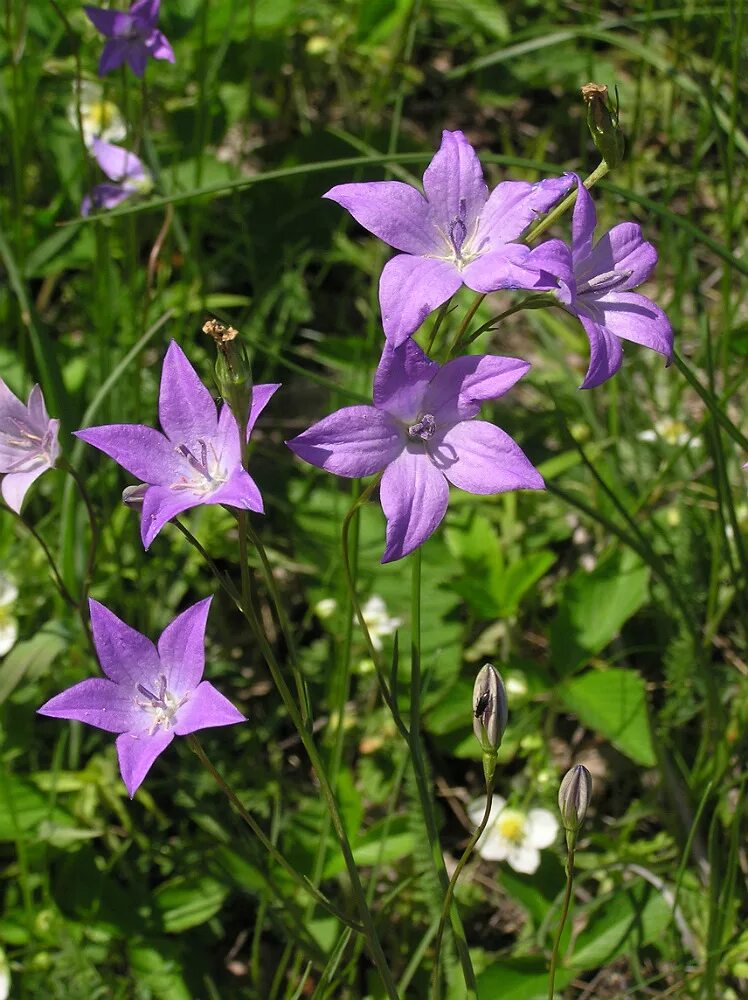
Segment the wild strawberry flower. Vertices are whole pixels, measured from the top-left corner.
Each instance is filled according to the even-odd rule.
[[[78,437],[102,451],[139,479],[145,487],[141,516],[141,536],[146,550],[166,522],[186,510],[202,504],[221,504],[263,513],[263,502],[255,482],[242,466],[239,428],[230,408],[224,403],[218,412],[212,397],[179,346],[172,340],[165,357],[159,393],[159,416],[163,433],[149,426],[125,424],[94,427],[75,432]],[[248,438],[258,417],[280,384],[254,385],[247,431]]]
[[[507,806],[506,799],[494,795],[486,828],[475,848],[483,859],[491,861],[506,861],[515,871],[525,874],[533,874],[540,865],[540,851],[552,845],[558,834],[559,824],[554,814],[544,808],[533,808],[526,812]],[[470,804],[467,811],[471,822],[477,826],[483,818],[486,805],[486,796],[481,796]]]
[[[489,194],[477,155],[461,131],[443,131],[442,144],[423,175],[424,195],[414,187],[396,180],[336,185],[323,196],[345,207],[361,225],[400,252],[385,265],[380,279],[379,294],[385,336],[397,347],[419,327],[431,311],[442,305],[463,285],[482,293],[508,288],[533,288],[545,266],[545,243],[533,250],[516,242],[537,217],[555,204],[573,183],[571,175],[542,180],[534,184],[523,181],[503,181]]]
[[[33,386],[25,406],[0,378],[0,474],[4,474],[0,486],[3,499],[14,512],[19,513],[26,493],[39,476],[55,465],[60,451],[58,442],[59,420],[50,418],[47,412],[42,392],[38,385]]]
[[[126,12],[89,6],[84,6],[84,11],[97,30],[108,39],[101,54],[98,70],[100,77],[117,68],[126,62],[138,78],[143,76],[149,58],[175,62],[174,51],[163,33],[157,28],[160,0],[136,0]]]
[[[93,600],[89,601],[94,643],[105,678],[87,679],[58,694],[37,710],[40,715],[79,721],[118,735],[116,742],[120,771],[129,795],[133,797],[157,757],[169,746],[175,735],[183,736],[201,729],[231,725],[247,720],[210,682],[203,680],[205,626],[212,598],[207,598],[185,610],[167,626],[156,645],[122,621],[104,606]]]
[[[286,443],[303,460],[338,475],[357,478],[383,471],[379,495],[387,522],[386,545],[382,563],[401,558],[420,546],[436,529],[447,511],[450,483],[474,494],[491,494],[517,489],[542,489],[545,483],[516,443],[503,431],[487,421],[475,420],[482,402],[503,395],[531,366],[520,359],[488,355],[458,357],[442,367],[428,358],[413,340],[408,340],[398,349],[386,343],[374,380],[373,406],[361,405],[340,409]]]
[[[127,134],[127,127],[120,111],[115,103],[104,98],[103,88],[98,84],[88,81],[81,81],[80,90],[80,110],[83,139],[86,147],[90,149],[97,138],[108,143],[115,143],[124,139]],[[78,100],[75,95],[68,105],[66,113],[68,121],[77,132],[79,128],[78,113]]]
[[[18,590],[14,583],[4,574],[0,574],[0,656],[7,654],[15,644],[18,636],[18,623],[12,612],[12,608],[18,596]]]
[[[84,197],[81,207],[81,215],[88,216],[92,209],[112,209],[131,196],[148,194],[153,188],[153,177],[136,155],[122,148],[99,139],[92,141],[91,150],[100,168],[113,183],[103,183],[95,186],[91,192]]]
[[[403,623],[402,618],[390,617],[386,604],[381,596],[375,594],[370,596],[362,607],[361,612],[375,650],[381,651],[383,647],[382,639],[393,634]],[[354,615],[354,624],[358,621]]]
[[[643,239],[640,225],[628,222],[616,225],[593,244],[596,219],[594,203],[588,191],[577,176],[578,193],[572,219],[572,248],[557,239],[545,244],[549,258],[553,252],[558,256],[555,265],[549,262],[548,270],[559,277],[559,286],[554,293],[567,310],[578,317],[589,339],[591,352],[589,367],[581,389],[594,388],[616,373],[621,366],[623,356],[622,339],[643,345],[663,355],[670,363],[673,347],[673,334],[669,320],[660,307],[643,295],[632,291],[648,279],[657,261],[657,253],[654,247]]]

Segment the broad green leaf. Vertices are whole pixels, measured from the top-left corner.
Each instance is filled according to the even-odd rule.
[[[590,671],[559,686],[557,691],[567,708],[575,714],[582,723],[601,734],[623,753],[638,763],[649,767],[654,766],[656,760],[651,740],[644,682],[638,674],[632,670],[615,668],[599,671]]]
[[[360,840],[353,845],[354,858],[358,866],[372,866],[378,862],[391,863],[398,861],[412,853],[415,845],[415,836],[409,819],[404,816],[396,816],[389,822],[385,819],[373,824]],[[341,852],[336,850],[330,857],[326,866],[324,878],[332,877],[345,869]]]
[[[159,887],[154,894],[154,904],[156,911],[160,914],[164,930],[169,933],[179,933],[189,928],[203,924],[220,910],[228,894],[228,888],[214,879],[208,877],[190,878],[178,877]]]
[[[33,667],[36,673],[45,672],[50,663],[57,657],[67,644],[65,639],[57,633],[42,630],[31,639],[18,643],[4,658],[0,675],[0,705],[7,699],[29,670]]]
[[[611,898],[600,905],[596,905],[587,925],[576,940],[573,953],[568,962],[569,966],[578,970],[591,969],[610,963],[627,950],[637,950],[655,940],[669,923],[671,918],[670,907],[661,894],[655,892],[649,885],[639,884],[629,890],[620,890]]]
[[[71,828],[76,826],[74,818],[58,806],[51,807],[48,797],[32,784],[3,770],[0,774],[0,841],[11,841],[35,831],[43,823]]]
[[[183,972],[178,950],[173,943],[165,939],[157,940],[149,939],[149,944],[131,941],[128,945],[128,954],[134,980],[151,992],[155,1000],[193,1000],[191,992],[188,988],[183,976]]]
[[[575,671],[594,654],[598,653],[616,637],[627,620],[646,603],[648,597],[649,569],[629,550],[616,550],[590,573],[579,570],[570,578],[560,599],[558,612],[551,628],[551,648],[553,665],[561,675],[567,675]]]
[[[532,958],[500,960],[487,968],[477,977],[478,995],[479,1000],[548,1000],[548,967],[544,961]],[[556,996],[560,997],[560,993],[573,977],[573,973],[565,969],[558,969],[556,976]]]

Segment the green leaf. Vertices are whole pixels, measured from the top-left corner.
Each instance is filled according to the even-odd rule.
[[[557,691],[567,708],[575,714],[582,723],[604,736],[623,753],[639,764],[650,767],[654,765],[656,760],[651,740],[644,682],[635,671],[615,668],[601,671],[592,671],[560,685]]]
[[[182,975],[182,967],[178,956],[178,952],[173,943],[167,940],[150,940],[149,944],[129,942],[128,951],[134,981],[152,993],[156,1000],[192,1000],[192,995]]]
[[[393,863],[411,854],[415,846],[415,837],[410,820],[404,816],[397,816],[389,821],[384,819],[372,825],[353,847],[354,858],[357,866],[371,866],[380,861],[384,863]],[[329,878],[344,870],[344,863],[340,852],[336,851],[328,860],[323,877]]]
[[[648,598],[649,570],[630,550],[617,550],[590,573],[580,570],[571,577],[565,588],[559,604],[559,609],[551,628],[551,648],[553,664],[560,674],[569,675],[606,646],[618,635],[625,622],[645,604]]]
[[[72,816],[57,806],[51,807],[48,798],[32,784],[4,771],[0,775],[0,841],[10,841],[36,830],[42,823],[53,824],[63,827],[75,827],[75,821]]]
[[[33,665],[36,673],[42,673],[67,645],[66,640],[58,634],[48,631],[41,631],[31,639],[18,643],[5,657],[0,675],[0,706],[10,695]]]
[[[477,978],[478,994],[479,1000],[547,1000],[548,992],[548,969],[546,963],[534,958],[519,958],[499,961],[486,968]],[[555,987],[560,992],[573,978],[571,970],[559,969],[556,974]]]
[[[167,933],[178,933],[206,922],[220,910],[228,894],[227,887],[214,879],[207,877],[190,878],[178,877],[160,886],[154,895],[154,905],[161,917],[163,928]]]
[[[670,908],[662,895],[653,891],[652,887],[646,884],[639,884],[634,887],[619,891],[605,902],[594,904],[593,913],[588,924],[576,940],[573,954],[567,964],[577,970],[593,969],[610,963],[626,951],[639,949],[655,940],[669,923],[671,918]]]

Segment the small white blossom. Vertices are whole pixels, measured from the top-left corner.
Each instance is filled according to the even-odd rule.
[[[668,417],[655,421],[654,427],[641,432],[637,436],[638,440],[646,442],[654,442],[659,440],[670,446],[682,446],[688,444],[690,448],[698,447],[701,442],[699,437],[691,435],[688,427],[683,421]]]
[[[115,143],[126,138],[127,128],[123,117],[117,105],[103,97],[103,88],[94,82],[83,81],[81,85],[80,101],[81,121],[85,145],[89,149],[96,139],[111,143]],[[67,109],[67,118],[74,129],[78,130],[79,126],[75,93]]]
[[[494,796],[486,829],[475,846],[482,859],[493,861],[506,861],[515,871],[526,874],[533,874],[540,865],[540,850],[553,844],[558,834],[559,824],[552,812],[542,808],[534,808],[527,812],[514,808],[508,808],[505,800],[499,796]],[[469,818],[477,827],[483,816],[486,805],[486,797],[482,796],[471,803],[468,809]]]
[[[370,635],[372,644],[377,652],[382,649],[382,637],[392,635],[403,624],[402,619],[389,617],[384,600],[378,595],[372,595],[366,602],[362,608],[362,615]]]
[[[337,609],[337,601],[333,598],[323,598],[314,605],[314,612],[320,620],[327,620],[334,614]]]
[[[10,612],[11,608],[18,596],[18,591],[15,585],[4,575],[0,575],[0,656],[4,656],[14,646],[18,636],[18,627],[16,619]]]
[[[0,948],[0,1000],[7,1000],[10,994],[10,968],[4,951]]]

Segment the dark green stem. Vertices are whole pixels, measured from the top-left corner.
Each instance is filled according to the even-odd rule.
[[[549,973],[549,979],[548,1000],[553,1000],[555,984],[555,978],[558,962],[561,938],[568,914],[572,895],[574,870],[574,845],[568,847],[566,871],[566,885],[559,922],[554,942]]]

